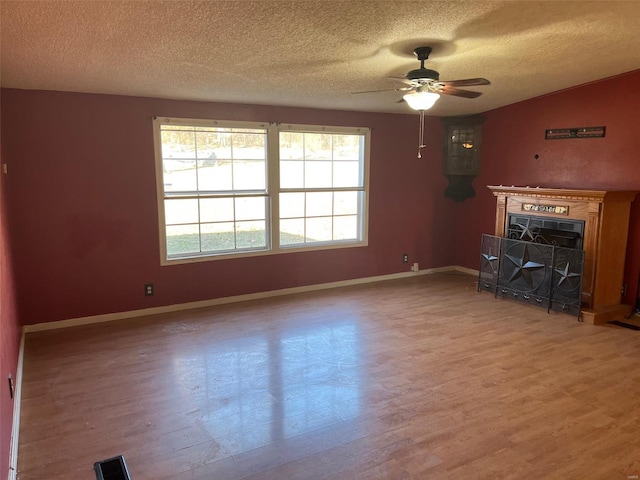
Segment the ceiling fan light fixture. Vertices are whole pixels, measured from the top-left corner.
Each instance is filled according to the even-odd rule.
[[[440,95],[437,93],[426,91],[413,91],[406,94],[402,97],[413,110],[422,111],[430,109],[435,103],[439,99]]]

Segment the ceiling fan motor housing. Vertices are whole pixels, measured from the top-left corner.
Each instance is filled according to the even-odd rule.
[[[405,76],[408,80],[413,80],[428,79],[436,81],[439,81],[439,73],[436,71],[424,68],[420,68],[413,70],[409,71]]]

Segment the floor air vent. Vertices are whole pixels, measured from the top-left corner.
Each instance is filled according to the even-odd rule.
[[[129,474],[124,458],[122,455],[97,462],[94,464],[97,480],[131,480]]]

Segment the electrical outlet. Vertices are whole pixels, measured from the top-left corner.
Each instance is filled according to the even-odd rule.
[[[402,259],[403,263],[407,263],[408,261],[408,254],[403,254]]]
[[[14,398],[15,390],[12,374],[9,374],[8,377],[8,381],[10,398],[12,399]]]
[[[154,285],[150,283],[151,284],[146,284],[144,285],[145,291],[145,296],[153,296],[154,294]]]

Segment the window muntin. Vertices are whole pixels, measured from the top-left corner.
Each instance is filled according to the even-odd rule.
[[[363,207],[363,193],[358,191],[343,191],[329,192],[284,192],[280,194],[280,244],[284,246],[325,242],[359,241],[361,236],[359,221]]]
[[[357,242],[362,240],[361,220],[364,212],[365,168],[365,156],[366,136],[350,133],[317,132],[291,128],[287,131],[281,131],[279,137],[280,159],[280,236],[279,241],[281,246],[287,246],[345,242]]]
[[[265,250],[268,245],[267,215],[269,206],[267,190],[267,127],[213,126],[194,121],[185,124],[177,120],[156,121],[161,153],[162,198],[162,214],[164,226],[164,256],[168,259],[235,252],[243,250]]]
[[[162,263],[260,254],[279,253],[284,251],[366,245],[366,202],[369,130],[358,128],[303,126],[256,123],[163,118],[154,120],[155,125]]]
[[[281,189],[298,188],[328,188],[349,187],[364,188],[364,153],[366,139],[363,135],[322,133],[298,131],[286,131],[280,133],[279,143],[280,151],[280,185]]]

